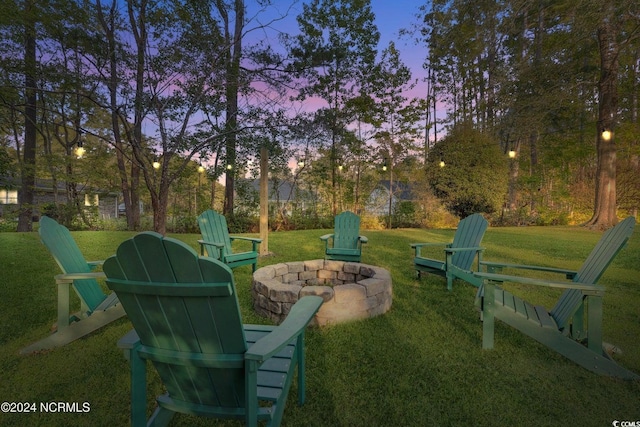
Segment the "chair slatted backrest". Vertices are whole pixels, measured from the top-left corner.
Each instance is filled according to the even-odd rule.
[[[114,256],[105,261],[104,267],[108,285],[118,296],[143,345],[142,353],[153,362],[172,399],[198,404],[221,406],[227,408],[245,408],[244,357],[247,347],[231,270],[219,260],[198,256],[193,249],[184,243],[153,232],[143,232],[122,243]]]
[[[198,218],[198,224],[204,241],[224,244],[226,256],[232,254],[231,240],[229,235],[227,222],[224,216],[212,210],[205,210]],[[207,254],[211,257],[215,258],[219,258],[220,254],[210,252],[217,251],[212,245],[206,245]]]
[[[91,268],[67,228],[48,216],[42,216],[39,222],[39,235],[43,243],[48,249],[63,273],[67,274],[91,272]],[[83,279],[81,280],[74,280],[73,286],[76,292],[85,303],[91,312],[107,297],[95,279]]]
[[[334,227],[333,248],[358,249],[358,241],[360,226],[360,217],[352,212],[346,211],[339,214],[335,217]]]
[[[634,230],[635,224],[635,217],[629,217],[627,218],[605,232],[574,277],[573,281],[578,283],[589,284],[596,284],[615,257],[626,244]],[[569,289],[563,292],[558,301],[550,313],[560,328],[565,328],[568,324],[576,311],[582,303],[582,291]]]
[[[488,225],[487,220],[480,214],[476,214],[468,216],[459,222],[453,241],[450,246],[452,248],[471,248],[478,247],[482,240]],[[452,257],[452,264],[464,270],[470,270],[473,262],[476,255],[476,251],[461,251],[455,253]]]

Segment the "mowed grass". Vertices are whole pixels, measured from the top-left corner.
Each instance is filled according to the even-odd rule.
[[[474,306],[475,288],[456,280],[452,293],[447,291],[444,278],[428,275],[418,280],[412,267],[411,242],[450,241],[454,230],[401,229],[389,231],[362,231],[370,240],[364,249],[363,262],[390,269],[393,279],[393,307],[386,315],[361,321],[307,330],[307,403],[301,407],[297,406],[295,382],[283,417],[284,426],[560,426],[565,425],[608,426],[615,420],[640,420],[640,381],[624,381],[595,375],[498,321],[494,351],[481,350],[482,333],[478,313]],[[19,349],[47,335],[56,315],[56,289],[53,277],[59,269],[35,233],[0,233],[0,402],[34,402],[38,408],[38,413],[0,413],[0,425],[85,426],[128,425],[130,381],[128,364],[115,342],[132,327],[126,317],[63,348],[28,356],[18,356]],[[602,234],[577,227],[489,228],[483,242],[486,259],[578,269]],[[607,288],[604,300],[604,339],[623,350],[615,359],[630,370],[640,374],[640,234],[637,230],[600,281]],[[271,233],[268,244],[272,255],[260,259],[259,266],[281,262],[323,258],[323,243],[318,239],[327,229]],[[72,232],[88,260],[103,259],[113,254],[119,243],[134,233],[120,232]],[[269,323],[253,312],[250,292],[251,268],[247,266],[235,270],[236,285],[245,323]],[[512,286],[512,290],[529,301],[550,306],[556,302],[557,290]],[[84,413],[41,413],[39,404],[48,402],[89,402],[91,411]],[[179,415],[172,425],[242,425],[237,421],[214,421]],[[149,414],[163,387],[152,368],[148,380]],[[174,235],[197,249],[198,235]],[[426,253],[441,258],[441,250]]]

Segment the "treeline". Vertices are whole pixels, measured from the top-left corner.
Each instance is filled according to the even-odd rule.
[[[379,221],[389,226],[432,225],[446,216],[483,212],[506,224],[582,222],[604,227],[612,224],[620,210],[636,214],[640,198],[638,99],[640,95],[640,10],[636,1],[431,1],[416,10],[416,19],[404,28],[402,44],[410,44],[411,55],[424,58],[427,91],[416,98],[409,97],[416,82],[394,42],[381,47],[370,0],[311,0],[285,5],[281,2],[110,0],[0,0],[0,82],[0,178],[8,188],[12,174],[19,189],[18,230],[31,230],[36,177],[67,184],[59,199],[71,216],[84,217],[79,188],[83,186],[123,194],[128,229],[141,229],[140,201],[150,206],[155,231],[166,232],[168,216],[175,220],[178,205],[182,216],[190,217],[210,206],[228,215],[253,216],[257,201],[241,180],[259,176],[260,159],[268,155],[267,171],[272,181],[287,182],[297,190],[277,199],[272,221],[289,227],[290,218],[327,218],[346,208],[364,214],[380,196],[389,208]],[[284,32],[282,22],[295,15],[298,28]]]

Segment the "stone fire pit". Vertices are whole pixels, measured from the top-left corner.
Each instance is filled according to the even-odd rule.
[[[322,325],[372,317],[385,313],[392,307],[392,282],[390,273],[384,268],[358,263],[318,259],[309,261],[281,263],[260,268],[253,273],[252,293],[255,311],[260,315],[271,319],[278,323],[284,320],[292,305],[305,295],[318,295],[323,297],[324,302],[312,323]]]

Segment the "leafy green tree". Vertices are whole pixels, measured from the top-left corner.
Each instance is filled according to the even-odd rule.
[[[291,69],[300,79],[301,86],[298,99],[302,100],[318,96],[328,104],[324,117],[331,132],[329,160],[332,188],[332,213],[336,215],[338,207],[338,148],[342,144],[347,126],[353,120],[346,107],[349,101],[361,95],[362,88],[367,85],[368,73],[374,66],[379,37],[379,33],[374,23],[374,17],[369,0],[314,0],[304,4],[302,13],[297,17],[300,33],[288,41],[288,47],[293,61]]]
[[[399,53],[392,41],[387,48],[383,50],[381,59],[372,72],[375,103],[373,124],[376,131],[375,139],[383,161],[389,174],[389,192],[393,192],[394,188],[395,166],[411,156],[417,150],[420,137],[417,125],[420,118],[419,109],[409,102],[405,94],[412,88],[411,79],[411,73],[408,67],[402,63]],[[391,228],[392,215],[389,213],[387,227]],[[390,194],[389,203],[389,211],[391,214],[391,204],[392,194]]]
[[[477,212],[490,214],[500,209],[504,201],[507,189],[508,169],[507,158],[503,155],[497,142],[487,134],[477,131],[470,125],[458,125],[444,138],[435,145],[426,166],[428,180],[436,196],[442,200],[451,212],[462,218]],[[440,167],[440,162],[444,162],[444,166]]]
[[[7,176],[12,176],[14,173],[13,168],[14,164],[12,158],[7,151],[6,147],[0,145],[0,176],[6,177]]]
[[[633,121],[633,111],[637,111],[637,87],[632,82],[637,81],[638,23],[638,3],[627,0],[605,3],[589,0],[548,3],[511,0],[504,2],[447,1],[436,0],[421,8],[425,24],[418,26],[419,39],[428,49],[429,103],[433,104],[437,95],[438,101],[447,105],[449,127],[471,120],[477,128],[496,136],[504,153],[513,151],[518,154],[513,163],[509,206],[527,206],[533,216],[541,208],[568,206],[554,198],[554,194],[568,194],[589,180],[595,193],[594,214],[591,223],[605,228],[615,222],[616,196],[615,186],[616,158],[615,138],[605,143],[601,136],[603,128],[613,129],[627,120]],[[616,88],[619,81],[626,84],[625,96],[620,96]]]

